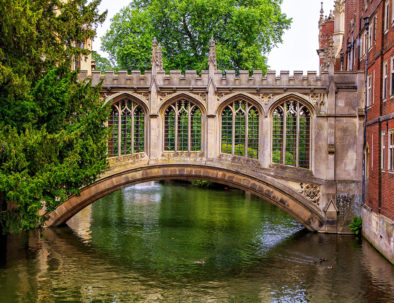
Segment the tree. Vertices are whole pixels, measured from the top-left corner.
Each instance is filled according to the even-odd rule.
[[[256,69],[267,70],[267,58],[262,54],[267,54],[281,40],[284,30],[288,29],[291,21],[281,12],[280,5],[283,0],[178,0],[174,1],[160,0],[135,0],[114,17],[109,30],[102,39],[102,49],[110,54],[111,59],[117,62],[120,69],[130,70],[134,69],[145,70],[150,68],[150,58],[153,36],[161,43],[165,54],[164,65],[165,69],[192,69],[201,70],[207,68],[207,56],[209,49],[209,39],[213,36],[216,41],[218,67],[222,69],[249,70]]]
[[[115,68],[113,63],[112,65],[110,61],[110,60],[106,58],[101,56],[100,54],[95,51],[92,51],[92,59],[95,60],[95,70],[99,70],[103,72],[107,70],[117,70],[116,66]]]
[[[44,221],[43,214],[39,215],[45,208],[48,213],[73,194],[78,194],[80,188],[93,182],[106,166],[106,146],[108,131],[103,125],[108,116],[108,108],[102,106],[99,97],[99,87],[92,88],[90,82],[77,82],[77,73],[70,70],[71,62],[75,57],[88,53],[77,46],[95,35],[95,26],[104,20],[106,14],[98,14],[97,9],[100,1],[70,0],[66,2],[58,0],[0,0],[0,171],[0,227],[3,231],[14,232],[33,228]]]

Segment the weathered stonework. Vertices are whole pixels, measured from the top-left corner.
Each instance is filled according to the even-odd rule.
[[[249,71],[228,71],[224,72],[217,70],[214,53],[214,43],[210,44],[209,70],[199,74],[195,71],[171,71],[167,74],[162,68],[160,49],[156,44],[152,54],[152,70],[141,74],[138,70],[130,73],[125,71],[100,73],[94,71],[91,77],[86,73],[79,74],[80,81],[91,80],[94,86],[103,81],[102,92],[104,102],[115,102],[124,98],[132,98],[145,109],[145,152],[132,155],[109,158],[110,168],[97,182],[83,189],[80,196],[72,197],[51,214],[46,226],[56,226],[63,223],[82,208],[109,193],[122,187],[139,182],[164,179],[204,179],[226,184],[249,191],[267,200],[288,212],[310,230],[324,232],[349,233],[348,225],[355,215],[360,213],[359,205],[355,205],[353,201],[359,201],[361,194],[362,128],[363,117],[358,114],[362,104],[362,88],[364,81],[364,73],[352,72],[333,72],[333,68],[318,75],[314,72],[303,73],[296,70],[292,75],[287,71],[281,71],[279,75],[270,70],[264,76],[261,71],[254,71],[250,76]],[[272,163],[272,111],[283,100],[295,100],[307,107],[310,113],[310,156],[308,169]],[[247,101],[257,108],[259,133],[257,159],[221,153],[221,112],[228,103],[239,99]],[[164,111],[170,103],[183,98],[199,106],[202,116],[201,152],[176,152],[164,151]]]
[[[384,215],[373,212],[369,207],[365,205],[362,209],[363,231],[363,236],[378,250],[394,265],[394,221]]]

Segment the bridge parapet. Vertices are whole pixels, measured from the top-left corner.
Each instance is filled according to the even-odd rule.
[[[94,72],[90,78],[85,71],[79,74],[80,81],[91,79],[93,86],[103,81],[102,92],[103,101],[112,105],[112,112],[108,124],[113,129],[108,148],[110,168],[97,183],[98,188],[89,187],[86,200],[80,200],[83,205],[116,188],[149,179],[170,178],[203,178],[236,186],[266,198],[293,215],[311,230],[342,233],[349,232],[348,225],[355,215],[360,215],[363,148],[363,134],[364,76],[362,72],[334,72],[332,68],[323,73],[295,71],[291,75],[289,71],[269,71],[264,75],[262,71],[221,71],[216,69],[214,45],[210,45],[209,70],[198,73],[194,71],[164,71],[159,60],[153,60],[152,70],[142,73],[138,71]]]
[[[321,88],[326,89],[329,82],[328,77],[328,73],[324,72],[320,75],[313,71],[309,71],[305,74],[301,71],[296,71],[292,74],[288,71],[282,71],[278,74],[274,71],[268,71],[264,76],[262,71],[256,70],[251,72],[242,70],[237,73],[233,70],[225,70],[227,71],[215,70],[213,80],[216,87],[242,87],[263,89],[272,87],[299,88]],[[93,71],[90,77],[87,71],[81,71],[79,75],[80,80],[85,79],[92,79],[93,86],[103,81],[103,87],[122,87],[135,88],[150,87],[152,79],[152,71],[150,70],[142,74],[140,71],[116,71],[107,71],[103,73],[100,71]],[[159,71],[155,74],[158,87],[208,87],[209,77],[209,71],[204,70],[199,73],[194,70],[187,70],[183,72],[179,70],[172,70],[167,73],[163,71]]]

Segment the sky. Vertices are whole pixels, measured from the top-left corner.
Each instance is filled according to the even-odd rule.
[[[316,51],[318,47],[318,22],[320,15],[321,1],[323,4],[325,15],[328,15],[330,10],[333,10],[334,0],[283,0],[282,7],[282,11],[289,17],[293,19],[291,27],[283,36],[283,43],[279,45],[268,54],[268,64],[271,70],[276,70],[278,74],[280,70],[287,70],[292,71],[296,70],[311,71],[319,69],[318,62],[318,57]],[[97,36],[93,43],[93,49],[105,56],[105,54],[100,50],[101,38],[109,28],[111,18],[123,8],[131,2],[130,0],[102,0],[100,6],[101,11],[108,10],[107,19],[97,30]]]

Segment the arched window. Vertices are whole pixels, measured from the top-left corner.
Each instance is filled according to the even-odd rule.
[[[112,132],[108,147],[108,152],[109,156],[116,156],[125,155],[142,152],[144,151],[145,143],[144,131],[145,125],[145,114],[141,105],[129,99],[124,99],[112,105],[112,109],[109,121],[109,127],[112,128]]]
[[[221,144],[221,149],[222,153],[230,154],[240,156],[245,156],[256,159],[258,158],[259,117],[259,113],[256,107],[248,102],[243,100],[236,100],[226,106],[223,110],[221,116],[222,123]]]
[[[289,100],[281,103],[274,108],[273,113],[272,154],[272,162],[282,164],[305,168],[309,168],[310,156],[310,112],[306,106],[295,100]]]
[[[182,99],[170,104],[164,112],[165,127],[164,140],[164,149],[167,151],[201,151],[201,132],[202,118],[201,111],[197,105],[187,100]]]

